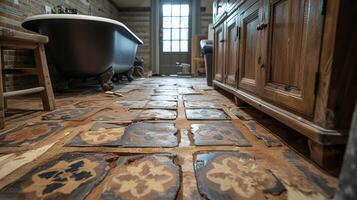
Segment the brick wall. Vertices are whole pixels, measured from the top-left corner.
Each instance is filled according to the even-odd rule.
[[[111,18],[117,20],[119,19],[119,12],[115,6],[108,0],[17,0],[18,4],[15,3],[15,0],[0,0],[0,26],[6,27],[18,30],[25,31],[21,26],[21,23],[26,17],[45,13],[45,5],[52,7],[59,5],[64,5],[65,7],[76,8],[80,14],[90,15]],[[26,67],[30,67],[34,66],[33,56],[32,52],[26,51],[11,51],[9,50],[4,53],[5,66],[8,67],[17,66]],[[7,90],[12,90],[16,89],[27,88],[37,83],[36,77],[19,75],[6,75],[6,84]]]

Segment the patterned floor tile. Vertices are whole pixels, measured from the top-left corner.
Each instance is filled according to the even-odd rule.
[[[257,139],[262,140],[267,147],[271,147],[282,146],[283,144],[277,139],[274,136],[265,134],[260,131],[257,130],[256,123],[251,121],[251,122],[244,123],[244,127],[245,125],[248,129]]]
[[[25,124],[0,134],[0,147],[4,147],[32,145],[44,140],[50,136],[58,132],[62,127],[58,122],[35,122],[31,123]]]
[[[221,106],[217,103],[209,101],[184,101],[184,106],[187,108],[221,108]]]
[[[179,88],[178,91],[179,94],[184,95],[197,95],[202,93],[200,92],[190,88]]]
[[[96,122],[88,131],[84,131],[77,134],[66,146],[120,146],[121,144],[121,139],[123,135],[125,130],[125,126],[117,125],[119,124],[110,123],[106,123]]]
[[[139,115],[138,113],[137,119],[140,120],[145,120],[143,119],[150,120],[160,119],[165,120],[172,120],[177,118],[177,112],[173,110],[157,109],[148,109],[146,110],[142,110]]]
[[[122,138],[122,145],[125,147],[174,147],[178,145],[178,142],[176,136],[177,130],[174,123],[155,123],[141,122],[139,123],[134,123],[128,126]]]
[[[100,109],[96,108],[60,108],[60,109],[50,112],[42,116],[42,119],[45,120],[83,120],[96,113]]]
[[[86,101],[82,101],[77,103],[73,105],[76,108],[82,108],[97,107],[103,106],[108,103],[106,102],[108,101],[100,100],[88,100]]]
[[[176,90],[179,88],[176,86],[171,86],[167,85],[165,86],[161,86],[156,89],[165,90]]]
[[[233,106],[235,107],[230,108],[230,111],[234,114],[240,119],[246,121],[252,120],[255,119],[262,119],[267,117],[268,116],[263,113],[262,112],[250,107],[239,107]]]
[[[106,154],[72,154],[65,154],[54,160],[35,168],[17,181],[3,189],[0,193],[0,195],[6,195],[10,198],[25,199],[68,199],[79,200],[85,198],[94,186],[96,186],[106,175],[109,169],[109,163],[106,162]]]
[[[178,100],[178,96],[176,95],[159,95],[157,96],[153,96],[152,95],[151,100],[158,101],[176,101]]]
[[[229,116],[227,116],[223,110],[217,109],[185,109],[187,119],[192,120],[223,120],[230,119]]]
[[[211,200],[236,199],[266,199],[266,194],[278,196],[284,191],[286,190],[283,185],[269,169],[265,169],[257,163],[253,157],[246,153],[238,152],[214,152],[212,153],[208,153],[198,154],[195,163],[195,171],[200,193]]]
[[[111,200],[118,199],[128,199],[147,200],[151,199],[170,200],[174,200],[180,187],[180,181],[179,168],[172,160],[169,156],[159,155],[154,155],[150,156],[140,156],[125,158],[121,157],[118,161],[118,165],[111,172],[105,182],[104,190],[101,193],[101,199]]]
[[[247,146],[251,146],[247,139],[243,136],[243,135],[233,124],[229,123],[207,123],[203,124],[192,124],[191,127],[191,132],[193,133],[194,137],[194,143],[197,145],[228,145]]]
[[[123,100],[115,102],[120,106],[126,108],[141,109],[145,108],[146,105],[148,101],[146,100]]]
[[[154,108],[171,109],[177,109],[177,101],[149,101],[147,105],[146,104],[146,108]]]

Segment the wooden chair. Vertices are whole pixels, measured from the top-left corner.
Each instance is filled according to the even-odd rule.
[[[31,94],[37,93],[41,94],[44,110],[49,111],[55,109],[55,104],[53,92],[47,64],[44,46],[48,41],[48,37],[43,35],[26,33],[2,27],[0,27],[0,63],[1,67],[0,74],[0,129],[4,128],[4,120],[5,116],[4,112],[6,107],[6,98]],[[34,52],[36,67],[34,68],[5,68],[4,55],[4,50],[14,50],[16,49],[26,49],[33,50]],[[38,75],[39,85],[40,86],[32,88],[14,91],[6,91],[5,86],[5,74],[17,74],[19,73]]]

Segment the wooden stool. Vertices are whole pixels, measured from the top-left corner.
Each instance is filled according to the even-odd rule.
[[[0,74],[0,129],[4,128],[4,120],[5,116],[4,111],[6,107],[5,99],[10,97],[19,96],[37,93],[41,94],[44,110],[49,111],[55,109],[55,104],[53,92],[47,64],[44,46],[48,41],[48,37],[46,36],[35,34],[31,34],[0,27],[0,63],[1,67]],[[17,68],[5,69],[4,54],[4,50],[14,50],[17,49],[27,49],[34,50],[34,54],[35,58],[36,68]],[[5,74],[17,74],[21,73],[37,75],[39,80],[39,87],[32,88],[15,91],[10,91],[6,92],[5,85]]]

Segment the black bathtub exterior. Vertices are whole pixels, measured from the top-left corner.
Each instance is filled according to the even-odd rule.
[[[54,14],[48,15],[39,15],[27,18],[22,25],[26,29],[40,33],[49,37],[48,50],[50,55],[54,62],[57,71],[63,76],[67,78],[83,78],[97,76],[105,72],[112,67],[115,73],[122,73],[128,71],[133,65],[138,46],[143,42],[123,24],[119,22],[105,18],[81,15]]]

